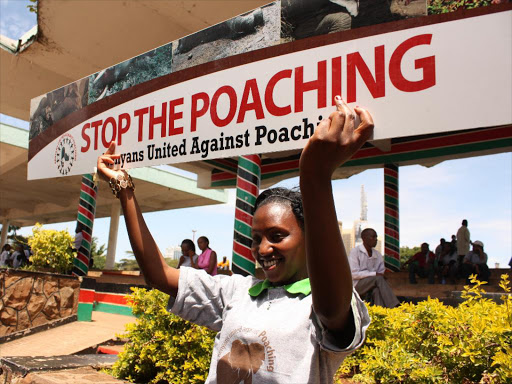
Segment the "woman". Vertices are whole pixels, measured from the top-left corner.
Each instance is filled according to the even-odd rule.
[[[362,108],[354,109],[361,119],[360,125],[355,129],[355,113],[337,95],[335,111],[318,125],[303,151],[300,160],[300,184],[303,198],[285,193],[264,192],[258,200],[252,226],[252,254],[262,266],[266,277],[264,282],[249,276],[210,276],[190,268],[175,269],[167,265],[148,229],[136,200],[132,180],[120,171],[114,171],[115,144],[111,144],[105,155],[99,157],[97,168],[102,177],[110,181],[121,202],[132,248],[148,284],[170,295],[169,307],[172,312],[188,320],[217,331],[207,383],[228,382],[281,383],[319,383],[332,382],[334,374],[345,357],[362,345],[369,322],[369,316],[364,304],[353,290],[350,268],[339,231],[332,192],[331,179],[334,170],[350,158],[371,135],[373,124],[370,114]]]
[[[209,240],[206,236],[202,236],[198,238],[197,243],[199,248],[202,252],[198,258],[197,265],[199,269],[202,269],[212,276],[217,275],[217,256],[216,252],[209,248]]]

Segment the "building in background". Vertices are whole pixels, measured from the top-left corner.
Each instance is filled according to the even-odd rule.
[[[179,246],[173,246],[175,247],[170,247],[166,248],[164,257],[166,258],[170,258],[173,260],[179,260],[182,254],[181,247]]]
[[[373,228],[373,226],[369,224],[367,219],[368,215],[368,210],[367,199],[366,194],[364,189],[364,185],[361,185],[360,218],[354,221],[353,226],[343,230],[343,225],[341,221],[338,222],[339,227],[340,231],[347,255],[348,255],[351,249],[363,243],[361,236],[362,231],[367,228]],[[383,255],[383,243],[382,238],[378,233],[378,240],[375,249]]]

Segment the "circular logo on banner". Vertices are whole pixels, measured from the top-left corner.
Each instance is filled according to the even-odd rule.
[[[54,161],[59,171],[63,175],[67,175],[70,171],[73,165],[76,160],[76,145],[73,137],[69,134],[64,134],[59,140],[57,144]]]

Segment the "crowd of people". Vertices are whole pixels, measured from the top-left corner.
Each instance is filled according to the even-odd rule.
[[[487,255],[484,251],[484,243],[478,240],[472,241],[470,235],[467,220],[463,220],[457,235],[453,235],[449,243],[443,237],[433,253],[429,248],[429,243],[423,243],[420,250],[402,265],[403,270],[408,267],[409,273],[409,283],[417,284],[417,277],[427,278],[429,284],[440,283],[445,285],[447,281],[454,284],[460,279],[464,279],[466,283],[470,283],[469,277],[474,274],[479,281],[489,282],[490,271],[487,265]],[[374,248],[377,243],[377,232],[371,228],[367,228],[361,232],[362,243],[351,250],[349,259],[354,287],[361,297],[366,299],[376,305],[391,308],[397,306],[399,302],[387,281],[385,275],[386,270],[382,255]]]
[[[14,268],[20,268],[28,264],[30,259],[31,252],[29,248],[20,243],[16,244],[14,247],[7,243],[2,248],[0,255],[0,268],[7,268],[5,267]]]
[[[416,276],[428,279],[428,283],[432,284],[436,283],[436,276],[438,283],[444,284],[448,281],[454,284],[459,279],[464,279],[468,284],[470,275],[476,275],[478,280],[488,282],[490,275],[490,271],[487,265],[487,255],[484,251],[484,243],[478,240],[472,241],[471,238],[467,220],[463,220],[461,226],[458,230],[456,235],[452,235],[450,243],[443,238],[440,239],[440,244],[436,247],[433,253],[429,248],[429,244],[424,242],[421,246],[421,250],[404,263],[402,267],[409,266],[409,282],[412,284],[417,284]]]

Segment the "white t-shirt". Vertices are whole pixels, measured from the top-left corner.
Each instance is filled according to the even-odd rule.
[[[190,258],[189,256],[185,256],[184,259],[183,263],[180,265],[180,269],[182,267],[191,267],[191,263]],[[196,254],[195,253],[192,257],[195,265],[196,263],[197,265],[197,261],[199,256]]]
[[[313,310],[311,294],[290,293],[283,287],[265,289],[256,297],[249,295],[249,289],[262,281],[252,277],[216,275],[211,277],[203,270],[181,268],[177,298],[170,298],[168,308],[175,314],[187,320],[219,332],[215,339],[209,374],[206,383],[217,383],[217,377],[221,377],[223,382],[250,382],[254,384],[289,383],[297,384],[304,383],[332,383],[333,377],[345,357],[363,344],[370,320],[366,307],[354,290],[352,298],[352,309],[355,332],[352,343],[346,348],[338,346],[332,334],[321,325]]]

